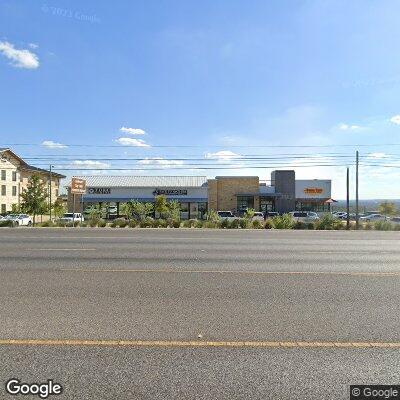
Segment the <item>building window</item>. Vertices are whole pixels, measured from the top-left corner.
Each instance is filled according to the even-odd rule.
[[[201,219],[205,219],[205,218],[207,211],[207,203],[205,202],[199,202],[198,205],[198,218]]]
[[[6,170],[1,170],[1,180],[6,180]]]
[[[189,204],[186,202],[181,202],[180,205],[180,213],[181,219],[188,219],[189,217]]]
[[[1,204],[1,213],[4,214],[6,213],[6,204]]]
[[[12,196],[17,196],[17,186],[13,186],[12,189]]]
[[[301,211],[326,212],[330,212],[330,208],[329,204],[326,204],[325,201],[303,201],[299,200],[297,201],[296,202],[296,207],[295,205],[296,210]]]
[[[250,208],[254,208],[254,196],[237,196],[237,211],[239,212],[243,212]]]
[[[12,181],[16,182],[17,180],[17,172],[16,171],[12,171]]]
[[[6,185],[2,185],[1,190],[1,194],[2,196],[6,196]]]
[[[265,197],[260,197],[260,211],[264,213],[269,212],[271,212],[275,211],[275,201],[273,198]]]

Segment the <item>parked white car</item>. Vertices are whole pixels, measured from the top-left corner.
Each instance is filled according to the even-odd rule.
[[[293,218],[295,221],[302,222],[314,222],[320,219],[317,213],[316,212],[304,211],[294,211],[289,213]]]
[[[264,222],[264,214],[261,212],[255,212],[253,217],[252,218],[253,222],[255,220],[259,220],[260,222]]]
[[[360,221],[365,222],[385,221],[386,221],[390,219],[390,218],[385,216],[381,214],[371,214],[360,218]]]
[[[32,219],[29,215],[25,214],[13,214],[7,217],[8,220],[12,221],[15,226],[31,226],[32,224]]]
[[[84,221],[84,218],[82,214],[80,213],[65,213],[62,218],[59,219],[59,221],[67,223],[75,221]]]
[[[221,220],[225,220],[232,221],[236,219],[234,215],[231,211],[217,211],[217,213]]]

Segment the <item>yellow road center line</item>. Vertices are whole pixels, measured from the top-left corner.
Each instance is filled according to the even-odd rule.
[[[310,341],[211,341],[181,340],[106,340],[59,339],[0,339],[0,346],[89,346],[112,347],[157,347],[164,348],[171,347],[175,348],[194,347],[215,347],[238,348],[354,348],[400,348],[400,342],[332,342]]]
[[[23,250],[30,251],[95,251],[98,249],[90,248],[28,248]]]
[[[328,271],[258,271],[250,270],[252,271],[234,270],[190,270],[168,269],[99,269],[71,268],[60,268],[61,271],[69,272],[108,273],[149,273],[194,274],[231,274],[254,275],[324,275],[367,276],[400,276],[400,271],[388,272],[366,272]]]

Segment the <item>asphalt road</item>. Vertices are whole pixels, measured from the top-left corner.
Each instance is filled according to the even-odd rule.
[[[14,229],[0,228],[0,399],[14,398],[4,391],[4,382],[13,377],[29,382],[55,380],[63,385],[65,392],[58,399],[349,399],[349,384],[399,384],[400,354],[400,232],[230,231],[213,230],[65,229]]]

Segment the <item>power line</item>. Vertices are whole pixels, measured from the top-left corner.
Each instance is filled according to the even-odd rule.
[[[162,148],[227,148],[225,147],[234,148],[324,148],[347,147],[355,148],[360,147],[371,147],[394,146],[400,146],[400,143],[386,143],[366,144],[340,144],[318,145],[214,145],[210,144],[204,145],[157,145],[137,146],[109,145],[80,144],[63,144],[63,146],[72,147],[108,148],[134,148],[139,149]],[[24,146],[35,146],[46,147],[41,144],[35,143],[6,143],[0,145],[1,147]]]

